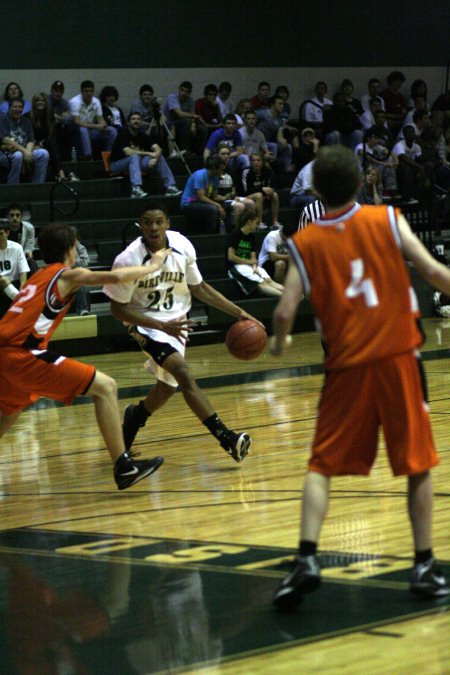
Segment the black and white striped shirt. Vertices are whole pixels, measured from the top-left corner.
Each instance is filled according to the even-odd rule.
[[[323,215],[325,211],[324,206],[321,200],[317,200],[307,205],[301,212],[299,221],[298,230],[304,229],[308,225],[312,222],[316,221]]]

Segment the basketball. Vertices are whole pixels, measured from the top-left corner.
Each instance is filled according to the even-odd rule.
[[[267,340],[267,335],[265,330],[262,326],[251,320],[246,319],[238,321],[231,326],[228,331],[225,338],[225,342],[229,352],[236,358],[242,360],[251,360],[256,358],[264,351]]]

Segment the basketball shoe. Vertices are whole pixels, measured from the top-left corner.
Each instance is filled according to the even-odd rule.
[[[242,462],[248,453],[251,443],[251,437],[246,433],[236,433],[228,429],[220,438],[220,444],[229,455],[238,463]]]
[[[435,558],[431,558],[423,563],[419,563],[414,566],[412,572],[410,588],[412,593],[419,594],[429,597],[435,598],[444,597],[450,594],[450,589],[445,577],[436,563]]]
[[[128,455],[128,453],[123,453],[116,462],[114,466],[114,476],[118,489],[121,490],[128,488],[154,472],[163,464],[164,458],[160,456],[155,457],[149,460],[136,460]]]
[[[307,556],[299,555],[294,558],[292,571],[285,577],[272,596],[272,603],[278,608],[284,610],[291,610],[301,603],[303,595],[317,589],[321,583],[320,574],[320,568],[316,557],[312,555]]]
[[[129,404],[125,409],[122,427],[124,442],[126,450],[130,449],[140,428],[145,426],[146,420],[139,405]]]

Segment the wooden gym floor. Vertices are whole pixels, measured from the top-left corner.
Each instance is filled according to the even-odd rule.
[[[253,439],[251,453],[241,466],[234,463],[187,408],[179,393],[141,429],[134,447],[144,456],[165,455],[165,465],[153,476],[121,494],[115,489],[109,459],[96,426],[92,402],[83,398],[67,409],[44,400],[25,413],[2,441],[0,488],[1,519],[0,540],[0,673],[7,675],[62,672],[130,675],[137,673],[326,673],[409,673],[415,670],[435,675],[450,672],[449,601],[425,601],[409,596],[408,583],[412,555],[404,479],[392,479],[382,445],[370,478],[346,477],[333,480],[329,513],[323,530],[321,556],[324,584],[294,613],[285,616],[270,609],[270,597],[297,545],[302,482],[316,417],[316,406],[322,378],[322,350],[316,334],[294,335],[294,347],[279,361],[266,354],[252,362],[238,362],[228,355],[223,344],[190,348],[187,361],[224,421],[235,430],[249,430]],[[450,576],[449,476],[450,462],[450,320],[426,320],[428,339],[423,351],[429,386],[432,422],[442,463],[433,471],[435,495],[435,553]],[[137,351],[84,358],[118,379],[121,409],[143,397],[151,380],[143,369],[143,358]]]

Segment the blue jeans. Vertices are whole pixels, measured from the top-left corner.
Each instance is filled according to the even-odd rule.
[[[110,163],[111,171],[120,173],[125,171],[129,171],[130,182],[133,187],[142,185],[142,171],[147,171],[151,168],[155,170],[161,179],[165,188],[175,185],[175,179],[165,159],[161,156],[153,167],[148,166],[152,158],[147,156],[143,157],[136,155],[132,155]]]
[[[201,227],[201,231],[206,234],[217,233],[220,231],[220,215],[216,206],[205,202],[197,201],[183,205],[181,209],[182,213],[186,216],[188,223],[197,230]]]
[[[17,151],[9,153],[5,153],[0,150],[0,166],[9,168],[7,184],[19,184],[23,161],[23,156],[21,152]],[[42,183],[45,181],[49,159],[49,155],[46,149],[39,148],[32,152],[33,164],[32,183]]]
[[[92,156],[92,147],[91,140],[100,141],[105,150],[111,151],[115,139],[117,135],[117,131],[114,127],[108,126],[105,131],[101,131],[94,129],[88,129],[88,128],[79,126],[79,130],[81,146],[83,156]]]

